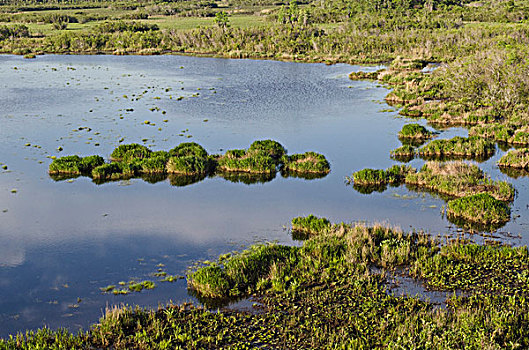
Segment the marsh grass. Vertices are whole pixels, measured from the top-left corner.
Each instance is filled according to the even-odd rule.
[[[395,165],[385,170],[370,169],[368,168],[355,172],[352,177],[347,178],[348,183],[353,183],[360,186],[363,185],[371,186],[373,185],[396,184],[400,184],[404,180],[408,173],[413,173],[417,171],[410,166],[400,165]]]
[[[78,175],[90,173],[93,169],[103,164],[104,164],[104,159],[99,156],[93,156],[81,157],[75,155],[71,156],[67,156],[58,158],[53,160],[49,167],[49,174],[63,174]]]
[[[412,139],[423,140],[427,139],[432,138],[434,134],[423,126],[415,123],[407,124],[402,127],[398,134],[399,139]]]
[[[495,152],[495,147],[493,143],[482,138],[476,137],[462,138],[464,137],[455,137],[448,140],[435,140],[418,149],[418,154],[421,156],[429,156],[448,157],[452,156],[465,157],[484,157],[493,155]]]
[[[296,154],[289,156],[283,156],[282,160],[283,166],[284,171],[289,172],[296,173],[305,173],[326,174],[330,172],[330,165],[326,158],[321,154],[314,152],[308,152],[301,154]]]
[[[395,159],[400,161],[401,160],[405,160],[405,162],[407,162],[414,158],[417,153],[417,152],[416,148],[410,145],[404,145],[402,146],[390,151],[390,156]]]
[[[134,143],[130,144],[121,145],[114,149],[110,156],[110,160],[118,162],[129,162],[140,159],[149,158],[152,151],[148,147],[138,144]]]
[[[309,216],[303,217],[297,217],[293,218],[291,222],[292,228],[292,234],[298,237],[304,236],[308,238],[311,235],[315,234],[319,234],[331,229],[331,224],[329,220],[325,218],[319,218],[311,214]]]
[[[447,215],[453,217],[463,219],[467,221],[479,223],[484,225],[495,224],[504,224],[510,220],[510,210],[508,206],[505,202],[496,199],[488,193],[481,193],[473,195],[466,196],[449,201],[447,208]]]
[[[502,168],[529,169],[529,149],[525,148],[519,149],[509,151],[509,152],[502,156],[498,162],[498,166]]]

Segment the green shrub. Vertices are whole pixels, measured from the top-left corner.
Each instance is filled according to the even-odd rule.
[[[455,199],[448,202],[447,215],[453,217],[460,218],[471,222],[475,222],[483,225],[503,223],[510,221],[510,210],[507,204],[502,201],[496,199],[487,193],[480,193]]]

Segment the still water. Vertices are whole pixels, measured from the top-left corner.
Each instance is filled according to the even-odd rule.
[[[295,245],[287,229],[292,217],[314,213],[339,222],[381,222],[406,229],[422,229],[434,234],[457,234],[457,229],[441,216],[442,199],[409,191],[404,186],[368,195],[358,193],[344,182],[345,176],[366,167],[385,168],[395,163],[389,156],[389,151],[401,145],[396,134],[408,120],[400,117],[382,101],[388,90],[371,82],[352,82],[346,76],[353,70],[374,70],[379,67],[367,67],[170,56],[39,56],[34,61],[6,55],[0,57],[0,162],[8,168],[0,172],[0,336],[46,325],[50,327],[86,328],[98,320],[107,306],[126,304],[154,307],[171,302],[195,301],[187,292],[185,278],[169,284],[152,275],[160,269],[172,275],[182,275],[196,262],[258,242],[271,241]],[[332,172],[322,179],[308,180],[278,176],[268,182],[249,185],[211,177],[188,186],[173,186],[169,180],[151,183],[135,179],[96,185],[88,177],[56,182],[46,174],[52,156],[98,154],[107,157],[119,143],[142,143],[154,150],[167,150],[183,142],[196,141],[212,153],[222,153],[229,148],[247,148],[254,140],[270,138],[279,141],[293,154],[311,150],[325,154],[331,165]],[[527,177],[512,179],[498,171],[495,163],[503,152],[498,150],[497,155],[479,165],[494,178],[512,181],[519,192],[513,206],[513,220],[493,236],[512,244],[527,244],[529,236],[524,233],[529,220],[526,206],[529,194]],[[100,288],[132,280],[154,280],[156,289],[122,296],[101,293]],[[466,134],[465,129],[453,128],[442,131],[439,137],[446,138]],[[418,167],[422,161],[414,160],[409,164]]]

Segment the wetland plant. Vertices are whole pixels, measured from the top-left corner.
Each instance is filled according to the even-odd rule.
[[[510,220],[510,208],[505,202],[498,200],[486,192],[468,196],[448,201],[447,216],[461,219],[472,222],[478,223],[484,225],[504,224]]]
[[[428,139],[433,137],[433,133],[424,127],[416,123],[407,124],[402,127],[398,134],[399,139],[410,139],[423,140]]]
[[[130,162],[134,160],[140,159],[149,158],[152,152],[150,149],[145,146],[138,144],[134,143],[130,144],[121,145],[114,149],[110,156],[111,161],[124,162]]]
[[[212,167],[209,157],[204,158],[192,155],[187,156],[171,156],[168,161],[166,166],[167,172],[174,174],[191,175],[207,174]]]
[[[304,236],[308,238],[311,235],[319,234],[325,232],[331,228],[331,224],[329,220],[325,218],[319,218],[311,214],[309,216],[303,217],[296,217],[292,219],[291,223],[293,236],[295,235],[299,237]]]
[[[72,156],[67,156],[58,158],[53,160],[49,167],[49,174],[66,174],[77,175],[89,173],[95,168],[99,166],[104,164],[104,159],[101,157],[96,155],[84,157],[85,158],[74,155]]]
[[[425,156],[448,157],[454,156],[465,157],[485,157],[493,155],[495,151],[494,143],[485,139],[478,137],[472,137],[466,138],[458,136],[448,140],[443,139],[439,140],[434,140],[419,149],[418,152],[420,156]]]
[[[500,158],[498,162],[498,166],[506,168],[529,169],[529,149],[524,148],[522,149],[518,149],[510,151]]]
[[[348,183],[352,182],[356,185],[376,185],[393,184],[397,185],[404,181],[404,180],[409,173],[414,173],[417,171],[415,169],[409,166],[403,165],[395,165],[385,170],[370,169],[368,168],[358,171],[353,174],[352,178],[347,178]]]
[[[278,160],[288,152],[279,142],[272,140],[267,140],[261,140],[255,141],[251,144],[249,150],[248,148],[248,153],[253,154],[264,154],[276,160]]]
[[[329,163],[325,157],[321,154],[314,152],[306,152],[302,154],[295,154],[291,156],[284,155],[282,158],[283,165],[282,170],[287,172],[298,173],[305,173],[326,174],[330,172],[330,167]]]

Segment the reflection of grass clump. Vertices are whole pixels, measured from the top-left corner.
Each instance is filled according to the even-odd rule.
[[[111,160],[116,161],[125,162],[129,162],[136,159],[140,159],[149,158],[152,152],[150,149],[145,146],[138,144],[131,144],[121,145],[114,149],[110,156]]]
[[[329,163],[325,157],[321,154],[314,152],[308,152],[301,154],[295,154],[291,156],[283,156],[282,160],[284,170],[288,172],[311,173],[316,173],[325,174],[330,172],[330,167]]]
[[[518,149],[510,151],[502,157],[498,162],[498,166],[508,168],[529,169],[529,149],[525,148],[523,149]]]
[[[276,177],[276,173],[260,173],[254,174],[256,173],[240,172],[221,172],[217,171],[215,175],[220,177],[228,181],[235,183],[243,183],[249,185],[260,183],[264,183],[272,181]]]
[[[292,226],[292,231],[297,233],[301,233],[309,235],[317,234],[323,232],[331,227],[330,221],[325,218],[319,218],[311,214],[311,215],[304,217],[299,217],[293,218],[291,222]]]
[[[455,137],[447,141],[443,139],[432,141],[419,149],[418,151],[420,156],[453,156],[476,157],[482,157],[494,154],[495,150],[494,143],[479,137],[471,137],[467,138],[459,137]]]
[[[94,168],[104,164],[104,159],[101,157],[96,155],[85,157],[84,158],[74,155],[72,156],[67,156],[55,159],[49,166],[49,174],[67,174],[78,175],[91,172]]]
[[[399,131],[398,136],[399,138],[408,139],[427,139],[432,137],[433,133],[426,129],[425,127],[415,123],[411,123],[413,124],[407,124],[402,127],[401,131]]]
[[[468,221],[475,222],[485,225],[507,223],[510,219],[510,210],[507,204],[501,201],[496,199],[488,193],[481,193],[452,200],[448,202],[447,215],[453,217],[460,218]]]

